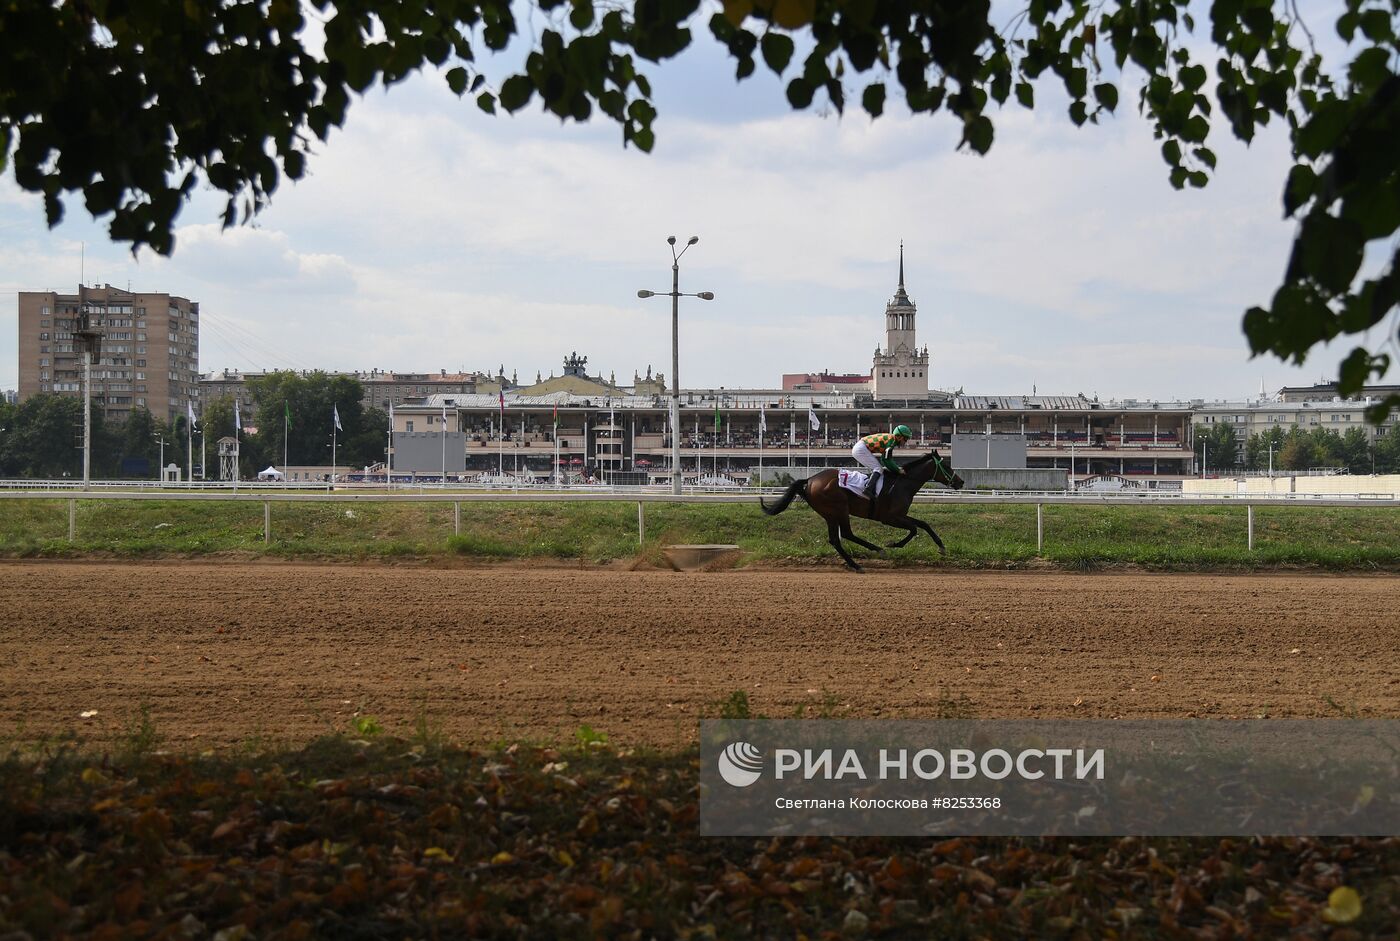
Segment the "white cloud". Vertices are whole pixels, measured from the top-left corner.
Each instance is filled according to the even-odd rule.
[[[354,103],[347,126],[312,160],[305,180],[281,188],[255,227],[220,230],[215,199],[201,196],[183,215],[174,258],[131,257],[80,219],[46,233],[38,201],[0,183],[0,204],[28,221],[0,229],[0,290],[73,289],[79,240],[107,280],[191,296],[205,312],[202,367],[295,365],[422,370],[496,367],[548,374],[571,349],[590,356],[590,367],[630,380],[632,369],[670,371],[669,304],[635,299],[636,288],[666,289],[670,271],[665,235],[703,237],[682,263],[682,290],[714,289],[719,300],[682,302],[682,381],[704,387],[776,384],[783,371],[864,371],[883,330],[883,306],[894,287],[897,244],[907,242],[908,289],[920,304],[920,340],[933,348],[935,386],[988,393],[1097,391],[1103,396],[1240,395],[1266,375],[1271,386],[1332,372],[1337,357],[1329,352],[1302,372],[1265,360],[1250,363],[1238,321],[1245,306],[1267,300],[1281,270],[1292,229],[1279,220],[1278,194],[1287,164],[1286,142],[1275,129],[1247,149],[1220,141],[1221,171],[1205,192],[1173,192],[1149,129],[1128,104],[1102,126],[1075,130],[1058,110],[998,114],[996,145],[986,159],[955,151],[957,127],[948,117],[781,114],[722,121],[663,114],[655,154],[624,149],[612,125],[562,126],[544,114],[488,118],[430,76]],[[0,385],[14,385],[12,351],[0,370]]]

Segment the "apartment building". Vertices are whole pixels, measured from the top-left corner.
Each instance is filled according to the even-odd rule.
[[[49,292],[19,292],[18,301],[19,400],[46,393],[81,396],[83,379],[83,360],[73,335],[83,314],[101,335],[100,357],[92,366],[92,393],[94,408],[100,408],[108,421],[122,422],[134,408],[143,407],[168,422],[186,414],[187,403],[198,402],[199,304],[186,298],[164,293],[136,293],[107,285],[80,285],[76,294]]]

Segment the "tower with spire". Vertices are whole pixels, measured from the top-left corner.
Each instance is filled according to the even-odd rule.
[[[903,242],[900,242],[899,277],[896,293],[887,304],[885,315],[886,337],[883,349],[877,345],[872,364],[872,391],[876,399],[922,399],[927,397],[929,386],[928,370],[929,356],[927,346],[920,350],[916,342],[916,304],[908,295],[905,287]]]

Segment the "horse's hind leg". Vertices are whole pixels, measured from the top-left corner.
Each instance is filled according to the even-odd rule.
[[[848,516],[840,522],[840,530],[841,534],[844,538],[872,551],[879,553],[884,551],[882,547],[865,540],[855,535]]]
[[[843,545],[841,539],[842,525],[834,520],[828,520],[829,543],[833,546],[849,568],[857,572],[862,571],[861,567],[851,557]],[[845,525],[849,528],[849,522]]]

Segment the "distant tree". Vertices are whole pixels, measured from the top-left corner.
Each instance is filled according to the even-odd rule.
[[[1400,473],[1400,426],[1391,426],[1386,434],[1379,436],[1373,446],[1373,455],[1376,472],[1382,474],[1391,474]]]
[[[285,428],[286,463],[295,466],[329,465],[331,461],[331,435],[334,413],[338,410],[342,429],[337,435],[338,441],[350,441],[367,431],[362,403],[363,385],[352,377],[334,376],[318,371],[304,375],[288,370],[250,379],[248,385],[256,406],[257,446],[263,449],[271,464],[283,464]]]
[[[146,460],[149,469],[155,469],[158,459],[158,445],[155,439],[159,432],[156,420],[150,411],[143,407],[136,407],[131,411],[119,430],[121,457],[123,461],[128,458]],[[119,465],[117,472],[120,477],[122,471]]]
[[[224,395],[205,403],[200,417],[199,424],[211,448],[219,438],[234,436],[234,402],[232,396]]]
[[[1364,429],[1358,427],[1348,428],[1341,438],[1340,456],[1342,464],[1353,474],[1370,474],[1372,469],[1371,451],[1367,433]]]
[[[386,411],[375,408],[365,409],[358,420],[359,431],[342,439],[339,461],[342,465],[360,467],[369,466],[384,460],[387,443],[387,434],[389,418]],[[342,414],[343,424],[346,417]],[[351,426],[347,425],[347,433]]]
[[[1239,443],[1233,426],[1227,422],[1195,425],[1196,448],[1199,453],[1203,440],[1206,447],[1206,464],[1208,469],[1213,468],[1224,470],[1234,469],[1240,465]]]
[[[1250,435],[1246,443],[1245,452],[1245,467],[1253,471],[1268,471],[1271,466],[1278,467],[1278,456],[1282,449],[1286,435],[1282,427],[1276,425],[1263,432],[1257,432]]]
[[[1334,430],[1321,427],[1317,427],[1308,432],[1307,437],[1312,449],[1314,467],[1341,467],[1345,463],[1343,453],[1343,445],[1341,435]]]
[[[83,424],[82,401],[76,397],[46,394],[32,396],[19,405],[13,416],[14,428],[6,433],[11,472],[20,477],[49,478],[81,475],[82,463],[81,438]],[[100,422],[101,409],[93,408],[94,425]]]

